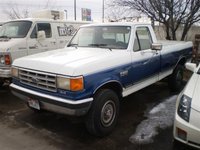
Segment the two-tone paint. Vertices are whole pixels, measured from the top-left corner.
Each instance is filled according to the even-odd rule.
[[[33,71],[37,71],[70,77],[83,76],[84,80],[84,90],[77,92],[68,91],[59,89],[55,92],[51,92],[29,86],[22,83],[17,79],[14,78],[11,87],[14,94],[20,97],[24,95],[34,96],[40,94],[39,101],[41,96],[47,98],[51,95],[51,101],[53,96],[55,101],[59,98],[66,99],[66,103],[73,102],[80,102],[83,104],[85,101],[90,102],[86,110],[88,110],[93,100],[93,97],[96,92],[104,86],[112,88],[117,92],[119,96],[124,97],[129,95],[168,76],[172,73],[177,64],[181,63],[185,63],[192,53],[192,42],[176,42],[164,41],[162,51],[157,51],[150,49],[134,52],[133,48],[136,28],[143,26],[148,27],[152,37],[153,43],[158,43],[153,30],[151,26],[147,24],[121,23],[122,24],[116,23],[114,25],[131,27],[131,32],[129,44],[127,49],[116,49],[111,50],[107,49],[99,48],[70,47],[54,51],[34,55],[18,59],[14,62],[13,66],[21,69],[25,69]],[[113,24],[102,24],[105,26],[113,25]],[[22,90],[28,89],[28,94]],[[85,110],[81,115],[88,113]]]

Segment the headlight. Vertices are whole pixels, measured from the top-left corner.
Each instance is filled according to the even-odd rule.
[[[191,100],[193,100],[189,97],[185,95],[182,95],[182,96],[179,103],[177,112],[180,117],[186,121],[189,122],[190,115],[191,105]]]
[[[0,63],[6,65],[11,65],[11,58],[9,54],[5,54],[7,55],[1,55],[0,58]]]
[[[3,55],[0,55],[0,62],[1,64],[5,64],[5,59]]]
[[[19,74],[19,72],[18,68],[14,67],[12,67],[11,72],[13,77],[18,78]]]
[[[79,91],[83,90],[84,87],[83,78],[82,76],[74,78],[69,78],[61,76],[57,76],[57,88],[63,89],[66,90],[75,91]]]

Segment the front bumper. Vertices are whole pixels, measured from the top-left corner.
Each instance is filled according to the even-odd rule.
[[[5,67],[7,68],[0,68],[0,78],[11,78],[11,68],[9,67]]]
[[[52,96],[38,92],[28,89],[21,87],[13,83],[10,85],[11,91],[15,96],[16,96],[23,100],[27,103],[30,98],[39,101],[40,107],[42,109],[54,112],[69,115],[76,116],[80,116],[85,115],[88,111],[90,107],[93,100],[93,98],[84,99],[80,100],[72,101],[74,100],[65,99],[53,96]]]
[[[173,133],[174,137],[176,140],[188,145],[199,149],[200,147],[200,129],[183,120],[183,119],[179,117],[177,113],[176,112],[174,124],[174,128]],[[186,139],[181,139],[181,138],[178,134],[178,129],[180,129],[186,133]]]

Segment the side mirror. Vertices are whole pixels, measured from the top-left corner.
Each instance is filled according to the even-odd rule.
[[[186,63],[185,65],[186,69],[191,71],[194,72],[195,72],[195,71],[197,67],[197,65],[193,63]]]
[[[153,43],[151,46],[152,51],[153,50],[160,51],[162,50],[162,44],[158,43]]]
[[[45,31],[41,30],[43,31],[38,31],[37,34],[37,39],[40,40],[45,40],[46,38],[46,36]]]

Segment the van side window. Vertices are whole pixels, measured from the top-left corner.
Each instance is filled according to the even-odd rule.
[[[45,31],[46,37],[46,38],[50,38],[52,36],[51,27],[49,23],[39,23],[37,24],[38,30],[39,31],[43,31],[41,30]]]
[[[133,50],[136,51],[142,50],[151,49],[152,41],[152,40],[149,29],[146,27],[138,27],[136,30],[136,35],[134,41],[134,45]]]
[[[46,35],[46,38],[48,38],[52,37],[51,26],[49,23],[38,23],[34,28],[32,32],[30,37],[33,38],[37,38],[37,32],[40,31],[44,31]]]

